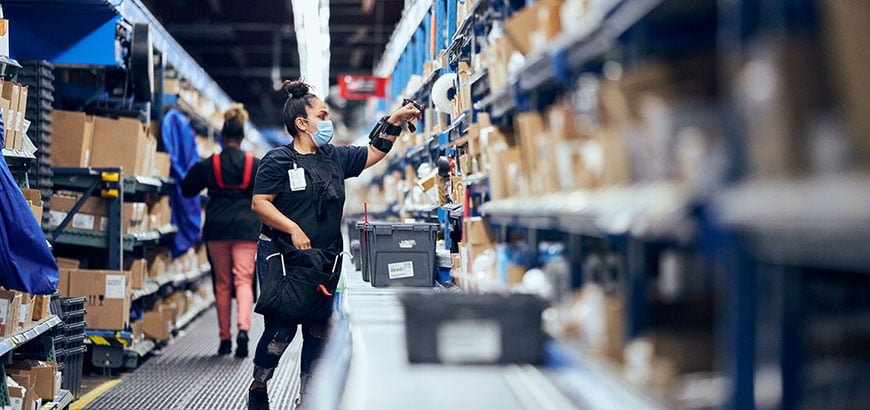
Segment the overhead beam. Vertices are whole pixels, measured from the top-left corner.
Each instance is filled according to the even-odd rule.
[[[206,67],[206,71],[213,77],[248,77],[253,78],[258,77],[267,78],[271,78],[273,69],[271,66],[253,67],[219,66],[221,67]],[[299,76],[299,72],[298,68],[292,67],[284,67],[279,70],[279,73],[282,78],[297,77]]]
[[[292,24],[264,23],[213,23],[209,24],[197,23],[189,24],[174,24],[167,26],[167,30],[173,33],[178,32],[184,33],[202,31],[220,31],[224,32],[229,30],[236,31],[271,32],[278,30],[285,32],[285,38],[288,33],[295,37]],[[354,33],[359,29],[364,27],[370,30],[375,28],[367,22],[361,20],[360,24],[329,24],[330,31],[336,33]],[[382,27],[382,33],[391,34],[391,28],[386,27]],[[359,16],[359,11],[357,11],[355,16]]]

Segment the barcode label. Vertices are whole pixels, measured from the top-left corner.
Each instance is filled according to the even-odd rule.
[[[502,340],[501,329],[498,323],[494,321],[478,320],[463,320],[446,322],[440,325],[437,331],[437,348],[439,359],[446,363],[488,363],[495,362],[502,356]]]
[[[409,278],[414,277],[414,270],[412,261],[408,261],[406,262],[388,264],[389,279],[396,279]]]

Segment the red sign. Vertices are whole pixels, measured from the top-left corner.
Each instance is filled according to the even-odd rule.
[[[340,89],[340,96],[345,99],[350,100],[363,100],[371,98],[385,98],[386,94],[386,79],[369,75],[345,74],[338,75],[338,81]]]

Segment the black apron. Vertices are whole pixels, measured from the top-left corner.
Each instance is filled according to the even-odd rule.
[[[289,236],[273,230],[270,235],[276,254],[270,255],[267,269],[263,278],[262,295],[255,308],[255,312],[262,314],[270,321],[303,323],[311,321],[316,322],[328,318],[331,313],[333,298],[341,270],[343,243],[340,228],[345,197],[344,183],[331,157],[320,150],[312,155],[300,155],[289,145],[283,147],[288,153],[294,166],[305,169],[306,189],[286,192],[276,195],[279,210],[296,223],[310,239],[312,249],[302,251],[295,249]]]

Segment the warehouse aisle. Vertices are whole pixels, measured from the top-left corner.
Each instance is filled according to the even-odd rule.
[[[187,410],[244,409],[246,389],[250,381],[253,368],[252,357],[245,359],[235,359],[232,355],[217,357],[218,341],[216,337],[217,321],[215,309],[211,308],[181,336],[159,354],[152,357],[120,383],[87,405],[84,409],[144,409],[183,409]],[[269,387],[272,408],[290,409],[298,387],[298,355],[301,347],[300,338],[296,338],[284,357]],[[252,354],[263,329],[262,316],[254,314],[252,320],[250,350]]]

